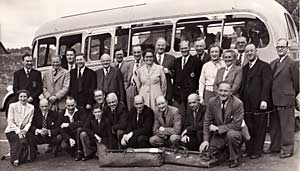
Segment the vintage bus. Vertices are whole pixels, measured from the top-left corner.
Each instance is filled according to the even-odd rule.
[[[120,48],[124,50],[125,54],[125,60],[131,60],[131,47],[139,43],[143,49],[148,48],[153,48],[158,37],[164,37],[167,42],[167,52],[176,56],[180,56],[179,47],[179,42],[184,39],[192,42],[199,38],[204,38],[207,47],[213,43],[218,43],[225,49],[234,48],[235,44],[236,38],[241,35],[246,37],[248,42],[254,43],[258,50],[258,54],[262,60],[269,62],[277,56],[275,47],[275,43],[278,38],[285,38],[292,42],[298,43],[298,33],[294,22],[287,10],[274,0],[228,0],[224,1],[212,0],[196,0],[174,1],[167,0],[162,2],[144,3],[78,14],[63,17],[49,22],[41,26],[37,31],[33,40],[33,56],[35,59],[35,66],[38,70],[43,71],[47,70],[50,66],[50,57],[53,53],[61,55],[65,58],[66,49],[73,48],[78,52],[82,52],[86,54],[87,66],[95,70],[101,67],[100,58],[103,53],[109,53],[112,57],[115,49]],[[8,101],[13,91],[9,88],[9,92],[5,97],[3,101],[3,109],[7,108]]]

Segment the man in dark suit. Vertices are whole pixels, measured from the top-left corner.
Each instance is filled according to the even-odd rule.
[[[175,148],[179,146],[180,144],[180,139],[181,125],[182,127],[181,120],[181,116],[178,109],[175,107],[171,106],[167,104],[167,100],[162,96],[158,96],[155,101],[157,107],[157,111],[155,111],[155,117],[153,129],[153,134],[154,134],[149,140],[151,145],[157,147],[166,146],[164,145],[170,146]]]
[[[201,40],[196,40],[194,43],[195,48],[197,55],[196,53],[196,57],[200,60],[202,66],[207,62],[211,60],[211,56],[210,58],[209,54],[204,51],[206,47],[205,40],[203,39],[199,39]],[[201,69],[200,70],[201,72]]]
[[[82,149],[82,145],[80,139],[80,134],[84,125],[85,122],[88,117],[88,113],[83,109],[77,109],[76,106],[76,101],[75,99],[71,97],[67,97],[66,102],[66,109],[64,112],[59,115],[59,123],[61,130],[61,134],[63,138],[63,140],[61,144],[62,149],[66,149],[72,156],[76,155],[75,157],[75,161],[78,161],[82,159],[83,155]]]
[[[245,116],[244,114],[246,124],[248,127],[251,138],[246,144],[246,150],[244,156],[250,156],[250,159],[255,159],[260,157],[263,151],[264,142],[265,138],[267,122],[267,113],[264,114],[263,112],[271,108],[271,91],[272,77],[272,73],[270,65],[262,61],[258,58],[254,44],[248,44],[245,49],[245,54],[248,60],[249,60],[249,64],[243,67],[243,75],[240,92],[241,98],[244,104]],[[263,113],[261,114],[255,114],[257,113]]]
[[[145,105],[144,104],[144,100],[142,96],[138,95],[134,97],[134,108],[131,109],[128,115],[128,120],[127,129],[126,129],[122,139],[121,140],[121,145],[124,147],[141,148],[145,148],[150,147],[149,140],[150,136],[152,136],[152,131],[154,120],[154,114],[153,110]]]
[[[203,125],[204,117],[206,110],[206,106],[200,104],[200,99],[198,94],[194,93],[193,93],[188,96],[188,103],[189,107],[188,107],[185,119],[183,122],[183,131],[181,134],[181,139],[182,145],[186,147],[190,150],[198,151],[199,147],[203,140]]]
[[[76,59],[75,56],[76,52],[75,49],[69,48],[71,49],[67,49],[66,52],[66,56],[62,58],[62,67],[67,70],[70,71],[71,71],[71,70],[76,68],[75,59]]]
[[[180,49],[182,56],[183,57],[178,58],[175,60],[174,69],[174,81],[173,85],[174,89],[173,91],[174,95],[174,100],[175,100],[173,105],[179,108],[182,115],[184,115],[186,111],[187,103],[187,98],[189,94],[194,93],[195,93],[198,88],[200,73],[199,59],[198,59],[194,56],[190,55],[190,45],[189,41],[185,40],[180,43]]]
[[[100,69],[96,71],[97,81],[97,88],[103,90],[104,94],[106,95],[113,92],[118,96],[119,100],[123,102],[125,105],[125,91],[123,81],[123,76],[120,70],[114,67],[109,66],[111,62],[111,58],[108,54],[104,54],[101,56],[101,60],[103,68]]]
[[[241,128],[243,120],[244,112],[243,108],[243,104],[241,100],[231,94],[231,85],[224,81],[219,84],[218,89],[218,96],[211,98],[208,103],[207,109],[205,115],[203,129],[203,141],[199,148],[201,153],[208,150],[211,161],[218,161],[218,158],[223,150],[228,149],[229,151],[229,160],[231,161],[229,167],[231,168],[239,166],[239,156],[242,140],[242,135]]]
[[[173,69],[174,69],[175,56],[168,54],[165,53],[166,45],[166,40],[163,38],[161,37],[157,39],[155,47],[155,55],[154,62],[159,65],[162,65],[164,68],[164,72],[166,76],[167,86],[167,91],[165,96],[167,100],[170,105],[172,104],[173,94],[172,77],[174,73]]]
[[[245,48],[247,44],[247,39],[245,37],[241,36],[239,37],[238,37],[236,41],[235,48],[236,48],[238,52],[237,57],[235,62],[236,66],[241,66],[241,67],[245,66],[248,62],[248,60],[245,55]]]
[[[90,69],[85,66],[85,55],[82,53],[76,55],[76,63],[77,67],[76,69],[72,69],[70,75],[70,88],[69,95],[73,97],[76,101],[79,108],[83,108],[88,110],[91,109],[93,102],[93,92],[95,88],[96,90],[96,75],[94,71]]]
[[[115,54],[114,59],[115,57],[116,61],[110,65],[113,67],[118,68],[121,72],[123,76],[123,80],[124,88],[126,89],[129,85],[130,82],[128,80],[128,72],[127,72],[130,62],[126,61],[124,61],[124,51],[121,49],[117,49],[115,50]]]
[[[285,158],[293,156],[294,146],[295,105],[295,99],[299,92],[299,62],[295,62],[289,57],[287,53],[288,49],[288,41],[285,39],[278,39],[276,48],[279,58],[271,62],[271,66],[273,70],[273,78],[272,91],[273,105],[279,109],[270,115],[270,127],[271,145],[268,152],[280,152],[281,150],[280,158]]]
[[[47,99],[42,99],[40,102],[40,108],[36,110],[35,111],[34,115],[30,129],[29,138],[30,136],[31,151],[31,155],[32,159],[35,159],[37,154],[37,145],[42,144],[49,144],[54,147],[54,156],[58,155],[57,154],[57,145],[61,144],[62,137],[60,134],[60,129],[58,121],[58,113],[55,112],[50,110],[50,105]]]
[[[39,97],[42,92],[43,92],[42,83],[42,79],[41,72],[36,70],[32,68],[33,66],[33,60],[32,56],[28,53],[26,53],[22,55],[23,64],[24,68],[20,69],[15,72],[14,71],[13,82],[13,89],[14,93],[18,92],[19,90],[24,89],[28,90],[30,94],[30,97],[28,98],[28,102],[33,104],[37,110],[38,106],[39,108]],[[16,100],[17,102],[17,97]]]
[[[120,144],[121,139],[127,126],[128,116],[128,112],[127,108],[123,103],[118,101],[118,98],[116,94],[115,93],[111,93],[107,95],[106,99],[107,105],[104,109],[104,118],[106,118],[109,120],[111,127],[110,133],[111,131],[113,135],[113,136],[112,148],[116,149],[121,147]]]

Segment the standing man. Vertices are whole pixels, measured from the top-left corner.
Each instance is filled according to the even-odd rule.
[[[137,69],[138,69],[144,64],[142,60],[142,50],[140,45],[136,45],[132,47],[132,48],[134,59],[129,65],[127,71],[127,76],[128,74],[127,80],[129,84],[129,85],[126,89],[125,87],[127,99],[127,104],[129,111],[134,105],[134,97],[138,94],[136,85],[137,81]]]
[[[250,156],[250,159],[255,159],[261,157],[263,150],[264,142],[266,133],[267,121],[267,114],[263,112],[271,108],[271,91],[272,77],[272,73],[270,65],[260,60],[257,55],[257,51],[254,44],[248,44],[245,49],[245,54],[248,60],[249,60],[249,64],[243,67],[243,75],[240,92],[241,98],[244,104],[245,115],[244,116],[246,124],[248,127],[251,138],[246,144],[246,150],[243,157]]]
[[[219,84],[218,89],[218,96],[212,97],[208,102],[207,109],[205,115],[203,129],[203,141],[199,148],[200,152],[208,150],[210,158],[214,161],[219,161],[218,157],[224,150],[228,148],[229,152],[230,168],[239,167],[239,156],[242,140],[242,136],[241,127],[244,115],[243,104],[241,100],[231,94],[231,85],[224,81]]]
[[[34,69],[33,68],[33,60],[32,56],[28,53],[26,53],[22,55],[23,65],[25,67],[14,72],[13,83],[13,89],[14,93],[15,93],[22,89],[26,89],[30,93],[30,97],[28,98],[28,102],[32,104],[33,104],[36,109],[39,107],[39,97],[40,95],[43,91],[43,84],[42,79],[41,72]]]
[[[207,53],[204,51],[206,47],[205,40],[203,39],[199,39],[201,40],[196,40],[194,44],[196,52],[197,53],[196,56],[200,61],[203,66],[206,62],[207,62],[211,60],[211,58],[208,53]]]
[[[158,110],[156,111],[155,112],[155,118],[154,122],[153,131],[154,136],[151,137],[149,141],[151,145],[156,147],[160,147],[165,145],[170,146],[175,148],[179,146],[180,144],[181,121],[181,116],[178,109],[174,107],[167,104],[167,100],[162,96],[158,96],[156,99],[156,105]]]
[[[238,66],[244,67],[242,66],[244,66],[248,63],[248,59],[245,56],[245,48],[247,43],[247,39],[245,37],[241,36],[237,38],[236,45],[235,44],[237,51],[238,49],[238,53],[235,64]]]
[[[187,105],[187,98],[189,94],[194,93],[195,93],[198,88],[200,73],[200,68],[199,64],[200,64],[199,60],[194,56],[190,55],[190,42],[186,40],[184,40],[180,42],[180,50],[182,55],[181,57],[176,59],[175,61],[174,68],[174,92],[174,106],[178,107],[183,117],[185,113]]]
[[[206,110],[206,106],[201,104],[199,95],[195,93],[193,93],[188,96],[188,103],[189,107],[188,107],[185,119],[183,122],[183,131],[181,134],[181,143],[190,150],[198,151],[199,147],[203,140],[203,125],[204,117]]]
[[[76,68],[76,64],[75,63],[76,61],[75,56],[76,52],[75,49],[69,48],[71,49],[67,49],[66,52],[66,61],[68,62],[62,63],[62,67],[69,71],[71,71],[71,70]]]
[[[150,136],[152,136],[152,131],[154,120],[154,114],[153,110],[145,105],[144,104],[144,100],[142,96],[138,95],[134,97],[134,108],[131,108],[130,113],[129,111],[128,118],[127,129],[126,129],[122,139],[121,140],[121,144],[123,147],[142,148],[146,148],[150,147],[149,140]]]
[[[295,106],[295,99],[299,92],[299,62],[296,62],[291,59],[288,54],[288,41],[282,38],[277,41],[276,47],[279,58],[271,62],[271,66],[273,71],[273,75],[272,94],[273,104],[278,110],[270,115],[270,127],[271,145],[268,152],[280,152],[281,150],[280,158],[285,158],[293,156],[294,146],[294,140]]]
[[[127,69],[128,71],[129,62],[124,61],[124,51],[121,49],[116,49],[115,52],[115,56],[116,62],[113,63],[112,66],[117,68],[120,69],[121,72],[123,76],[123,80],[124,88],[126,89],[129,85],[130,82],[128,82],[128,74]]]
[[[60,114],[65,107],[65,98],[67,93],[68,93],[70,82],[70,73],[65,69],[61,67],[61,57],[60,55],[56,55],[51,57],[51,62],[52,68],[51,68],[44,74],[43,79],[43,96],[49,101],[51,108],[49,109],[59,112]]]
[[[103,68],[100,69],[96,71],[97,81],[97,89],[99,89],[103,91],[105,95],[106,95],[113,92],[118,96],[119,100],[125,104],[125,93],[123,81],[123,76],[120,70],[114,67],[112,67],[110,66],[111,62],[111,58],[110,55],[106,54],[103,54],[101,57],[101,61]]]
[[[167,41],[163,38],[161,37],[157,39],[155,46],[155,53],[154,62],[159,65],[162,65],[164,68],[164,72],[166,76],[167,86],[166,98],[168,102],[168,104],[172,104],[173,94],[172,77],[174,73],[173,69],[175,60],[175,58],[173,55],[167,54],[165,53],[166,45]]]
[[[76,55],[76,63],[77,67],[76,69],[72,69],[70,73],[70,90],[69,95],[73,97],[77,102],[77,106],[80,108],[83,108],[87,110],[91,109],[93,102],[93,92],[96,88],[96,73],[92,70],[86,67],[85,64],[85,55],[82,53],[80,53]]]

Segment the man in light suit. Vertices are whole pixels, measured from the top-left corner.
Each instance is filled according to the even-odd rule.
[[[211,58],[208,53],[207,53],[204,51],[206,47],[205,40],[203,39],[198,39],[200,40],[196,40],[194,43],[195,48],[197,55],[196,53],[196,57],[200,60],[202,66],[207,62],[211,60]]]
[[[154,136],[152,136],[149,140],[151,145],[155,147],[160,147],[165,145],[173,147],[178,147],[180,142],[181,122],[181,116],[178,109],[174,107],[167,104],[167,100],[162,96],[158,96],[156,99],[156,105],[158,110],[156,111],[155,112],[155,117],[154,121],[153,132]]]
[[[137,69],[139,69],[144,63],[142,59],[142,50],[140,45],[136,45],[132,47],[132,48],[134,59],[134,61],[131,61],[128,66],[127,71],[127,80],[129,84],[128,87],[125,87],[126,93],[126,98],[128,109],[129,111],[134,105],[134,97],[138,94],[136,85],[137,81]]]
[[[162,65],[164,68],[164,72],[166,76],[167,86],[166,98],[168,102],[168,104],[172,105],[173,93],[172,78],[174,73],[173,69],[174,67],[175,57],[172,55],[165,53],[166,47],[166,40],[162,37],[161,37],[157,39],[155,46],[155,53],[154,62],[159,65]]]
[[[205,115],[203,129],[203,138],[204,140],[200,146],[199,150],[202,152],[208,150],[210,158],[214,161],[218,161],[218,157],[222,151],[228,148],[229,152],[230,168],[239,167],[239,156],[242,140],[242,135],[241,128],[243,120],[244,112],[243,107],[243,103],[236,97],[231,95],[231,85],[227,82],[224,81],[219,84],[218,89],[218,96],[211,98],[208,103],[207,109]]]
[[[119,100],[125,104],[126,99],[125,98],[125,93],[123,81],[123,76],[120,70],[114,67],[109,66],[111,62],[111,58],[108,54],[104,54],[101,56],[101,60],[103,68],[100,69],[96,71],[97,81],[97,88],[103,91],[105,95],[106,95],[113,92],[117,95]]]
[[[238,37],[236,41],[236,45],[235,45],[238,52],[238,53],[235,63],[237,66],[241,66],[241,67],[246,65],[248,63],[248,59],[245,56],[245,48],[247,43],[247,39],[245,37],[241,36],[239,37]]]
[[[50,104],[50,109],[54,111],[61,112],[64,110],[65,106],[65,98],[68,92],[70,83],[70,73],[65,69],[61,67],[61,56],[57,55],[59,56],[52,56],[51,59],[52,68],[51,68],[44,74],[43,79],[43,94],[44,98],[48,99],[48,100]]]
[[[182,57],[175,59],[174,68],[174,76],[173,81],[174,79],[173,85],[174,91],[173,89],[174,97],[174,106],[179,108],[180,109],[180,113],[184,116],[187,106],[187,98],[189,94],[194,93],[195,93],[198,88],[200,73],[199,59],[194,56],[190,55],[190,42],[186,40],[180,42],[180,49],[182,56]]]
[[[295,99],[299,92],[299,63],[292,60],[287,53],[288,49],[288,41],[282,38],[277,41],[276,47],[279,58],[271,62],[271,65],[273,72],[272,97],[275,108],[280,108],[275,112],[270,115],[270,127],[271,145],[268,152],[280,152],[281,150],[280,158],[285,158],[293,156],[294,146],[295,105]]]
[[[251,138],[246,144],[246,150],[243,157],[250,156],[250,159],[255,159],[261,157],[263,150],[264,142],[266,133],[267,121],[267,113],[263,113],[268,109],[271,109],[271,95],[272,73],[271,68],[269,64],[260,60],[257,55],[255,45],[253,44],[248,44],[245,49],[246,56],[249,61],[248,64],[243,67],[243,75],[240,92],[241,99],[244,104],[245,115],[244,116],[246,124],[248,127]],[[263,114],[255,114],[257,113],[261,113]]]
[[[242,68],[238,66],[235,65],[234,61],[236,57],[236,54],[234,50],[228,49],[230,50],[225,50],[222,55],[223,55],[223,60],[225,61],[226,67],[221,67],[223,68],[218,69],[216,77],[214,83],[213,91],[217,94],[218,88],[217,90],[217,86],[220,82],[225,80],[225,81],[229,82],[232,86],[232,94],[238,97],[239,97],[239,89],[241,84],[242,78]]]
[[[85,55],[82,53],[80,53],[76,55],[76,62],[77,68],[71,70],[70,75],[70,82],[69,95],[73,97],[76,101],[77,103],[77,107],[82,108],[87,110],[91,109],[93,102],[93,92],[96,88],[96,73],[92,70],[85,66]]]
[[[30,94],[30,97],[28,98],[28,102],[32,104],[37,108],[39,107],[39,97],[42,92],[43,92],[42,83],[43,85],[42,79],[41,72],[34,69],[33,68],[33,60],[32,56],[28,53],[26,53],[22,56],[23,64],[24,68],[20,69],[15,72],[14,71],[13,82],[13,89],[14,93],[18,92],[19,90],[24,89],[28,90]]]

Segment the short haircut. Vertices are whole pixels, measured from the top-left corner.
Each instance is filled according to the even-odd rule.
[[[181,44],[185,42],[189,45],[187,46],[190,47],[190,41],[188,40],[182,40],[179,45],[180,45],[181,48]]]
[[[53,58],[59,58],[61,62],[62,58],[62,56],[60,55],[53,55],[51,56],[51,60],[52,62]]]
[[[72,48],[69,48],[65,51],[68,52],[66,51],[71,51],[75,54],[76,54],[76,50]]]
[[[158,44],[156,43],[160,40],[162,40],[166,43],[164,44],[167,44],[167,42],[165,38],[164,37],[161,37],[157,38],[155,45],[156,44]]]
[[[94,111],[96,109],[100,109],[102,112],[102,106],[100,104],[96,104],[94,105],[93,106],[92,111]]]
[[[154,50],[153,50],[149,48],[147,48],[147,49],[143,51],[143,56],[147,55],[146,54],[147,52],[148,54],[148,52],[153,54],[154,57]]]
[[[24,62],[25,57],[31,56],[31,54],[27,52],[26,52],[22,55],[22,59]]]
[[[204,48],[206,48],[206,44],[204,39],[200,37],[199,36],[199,40],[197,37],[197,40],[193,43],[195,44],[197,42],[202,42],[200,43],[204,44]]]
[[[219,45],[215,43],[213,44],[211,44],[208,49],[208,53],[210,56],[210,53],[211,49],[215,47],[219,48],[220,56],[219,57],[222,55],[223,51],[222,47]]]
[[[234,60],[237,56],[236,52],[232,49],[226,49],[228,50],[224,50],[224,53],[223,51],[222,55],[224,58],[224,54],[227,53],[231,53],[232,57],[233,55]]]
[[[74,101],[75,104],[77,104],[76,100],[74,100],[76,99],[71,96],[67,96],[66,99],[66,101]]]
[[[118,101],[118,97],[117,97],[116,93],[112,92],[112,93],[107,94],[106,98],[106,102],[108,98],[111,98]]]
[[[81,53],[76,53],[75,57],[76,55],[76,57],[79,56],[83,56],[83,58],[86,58],[85,54],[80,52]]]
[[[285,38],[279,38],[277,41],[277,42],[282,40],[286,41],[286,45],[288,48],[289,43],[287,39]]]
[[[226,84],[230,85],[230,88],[232,88],[232,84],[225,80],[222,81],[217,84],[218,89],[221,84]]]
[[[141,51],[142,50],[142,46],[139,44],[134,45],[132,46],[132,50],[136,47],[140,47]]]
[[[114,54],[119,51],[122,51],[124,54],[124,50],[121,48],[117,48],[114,50]]]
[[[104,93],[102,89],[95,89],[93,92],[94,95],[97,91],[101,91],[104,96]]]
[[[21,93],[25,93],[29,98],[30,96],[30,92],[28,90],[24,89],[21,89],[16,92],[16,93],[18,97]]]

